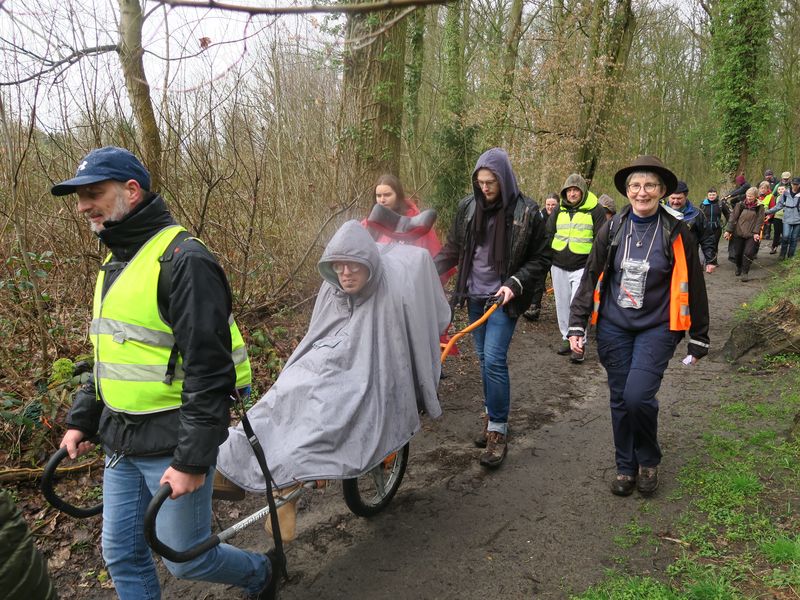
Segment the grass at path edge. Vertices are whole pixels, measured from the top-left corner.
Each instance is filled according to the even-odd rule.
[[[671,527],[681,550],[660,579],[626,571],[624,558],[618,561],[621,566],[608,571],[602,582],[571,598],[577,600],[715,600],[762,598],[800,598],[800,435],[791,438],[786,435],[800,409],[800,354],[776,356],[754,370],[743,368],[730,375],[738,380],[736,392],[722,398],[719,406],[712,415],[698,455],[690,459],[679,475],[680,490],[674,496],[689,499],[689,507]],[[800,264],[794,261],[780,268],[780,276],[750,302],[746,312],[766,310],[779,299],[800,297]],[[614,540],[622,552],[636,552],[659,542],[653,533],[631,522]]]

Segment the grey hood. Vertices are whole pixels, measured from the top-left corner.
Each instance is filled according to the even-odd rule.
[[[585,179],[578,173],[573,173],[568,176],[563,185],[560,192],[561,201],[563,206],[571,208],[575,208],[579,207],[586,202],[588,195],[588,185]],[[571,187],[576,187],[581,190],[582,194],[581,201],[574,205],[568,204],[566,196],[566,190]]]
[[[439,336],[449,324],[450,309],[428,250],[404,244],[377,245],[359,224],[352,220],[341,227],[326,248],[318,267],[325,281],[320,288],[306,335],[291,356],[275,383],[247,413],[264,450],[270,471],[278,487],[284,487],[296,481],[350,478],[360,476],[407,443],[420,427],[420,410],[434,418],[441,415],[437,392],[441,366]],[[231,480],[249,491],[264,491],[264,478],[240,424],[230,430],[229,439],[220,447],[217,468]],[[344,293],[330,264],[335,260],[356,261],[371,268],[368,284],[355,298]]]
[[[338,291],[340,296],[346,296],[333,269],[333,263],[339,261],[352,261],[363,265],[369,269],[370,276],[366,285],[354,300],[357,305],[371,296],[375,291],[382,275],[382,268],[378,248],[367,230],[357,220],[351,220],[342,225],[327,245],[317,265],[319,271],[324,280],[331,284]]]

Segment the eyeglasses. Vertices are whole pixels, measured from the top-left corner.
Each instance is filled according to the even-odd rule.
[[[351,274],[357,274],[364,268],[363,265],[353,262],[334,262],[332,266],[333,269],[336,274],[341,274],[345,271],[345,267]]]
[[[633,183],[627,186],[628,191],[635,194],[640,192],[643,188],[647,193],[652,193],[660,188],[660,184],[652,182],[646,182],[645,184]]]
[[[499,183],[496,179],[492,180],[483,180],[476,179],[476,183],[481,189],[486,188],[492,188]]]

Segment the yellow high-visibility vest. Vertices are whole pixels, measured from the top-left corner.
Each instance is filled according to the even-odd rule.
[[[589,192],[585,203],[572,214],[562,207],[557,214],[556,229],[551,246],[556,251],[561,251],[567,248],[575,254],[588,255],[592,249],[594,224],[591,212],[598,204],[597,196]]]
[[[181,360],[177,362],[173,379],[166,378],[168,364],[175,341],[172,329],[161,317],[158,307],[157,288],[161,265],[159,261],[171,242],[185,228],[176,225],[166,227],[151,237],[125,266],[103,297],[102,292],[106,271],[100,270],[95,287],[93,311],[90,335],[94,350],[94,377],[98,396],[113,410],[133,414],[146,414],[180,408],[184,375]],[[231,352],[236,371],[236,388],[250,386],[252,375],[244,340],[231,315],[229,321],[232,345]],[[103,264],[108,264],[111,259],[110,253]]]

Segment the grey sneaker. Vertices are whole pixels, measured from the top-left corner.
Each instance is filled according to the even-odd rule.
[[[575,364],[579,364],[584,362],[585,358],[585,353],[586,352],[582,353],[571,352],[570,361]]]
[[[489,431],[487,435],[487,443],[485,451],[481,454],[480,461],[481,465],[486,467],[493,468],[499,467],[506,455],[507,451],[507,435],[494,431]]]
[[[484,412],[481,419],[482,423],[482,429],[479,435],[474,439],[474,443],[476,447],[481,448],[485,448],[487,445],[487,440],[488,424],[489,420],[488,415]]]
[[[637,487],[640,493],[644,495],[648,495],[654,493],[658,487],[659,482],[658,479],[658,467],[640,467],[637,482]]]
[[[557,350],[557,354],[562,355],[567,355],[571,354],[571,350],[569,341],[567,340],[562,340],[559,349]]]

